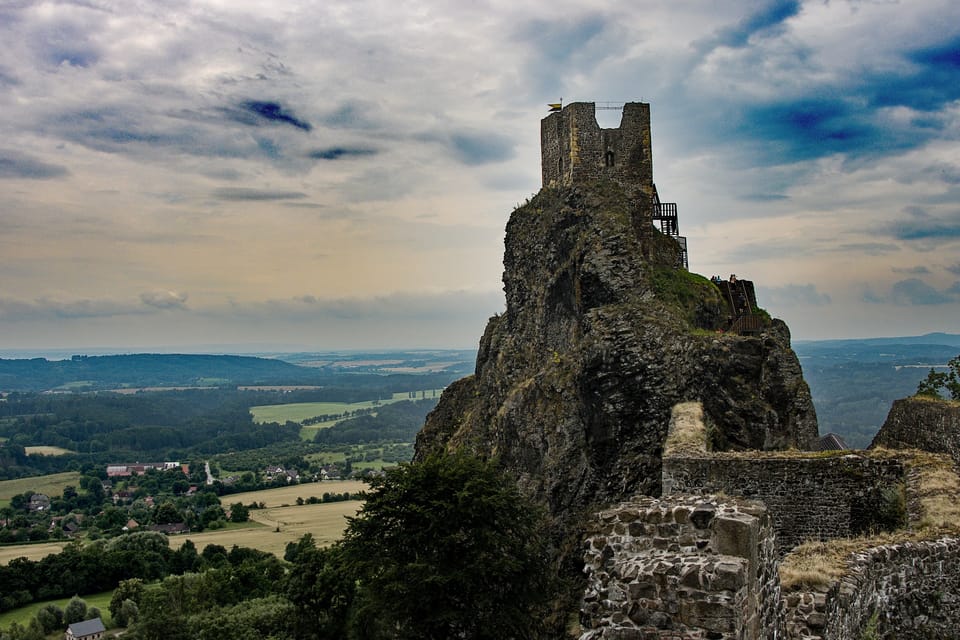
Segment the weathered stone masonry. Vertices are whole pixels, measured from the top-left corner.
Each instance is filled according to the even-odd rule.
[[[805,540],[826,540],[850,537],[870,531],[894,493],[902,490],[905,469],[900,461],[893,459],[875,459],[856,453],[831,457],[804,457],[796,453],[782,454],[774,452],[691,454],[675,455],[668,452],[664,455],[662,471],[663,494],[682,493],[722,493],[763,501],[771,514],[777,534],[778,547],[782,554]]]
[[[729,640],[782,637],[783,622],[773,529],[764,507],[758,503],[705,496],[683,496],[660,499],[642,497],[599,513],[591,535],[586,538],[585,569],[588,575],[588,586],[581,612],[582,640]]]
[[[825,593],[791,593],[786,596],[788,637],[803,640],[862,640],[865,629],[874,624],[879,637],[901,640],[960,639],[960,538],[943,538],[938,540],[879,546],[854,554],[845,576]],[[814,603],[804,614],[797,613],[803,601]]]
[[[620,127],[615,129],[601,129],[596,120],[595,103],[576,102],[568,105],[560,111],[551,114],[541,121],[542,178],[544,187],[594,183],[603,179],[612,179],[621,185],[631,199],[651,203],[655,190],[653,180],[649,104],[628,102],[624,105]]]

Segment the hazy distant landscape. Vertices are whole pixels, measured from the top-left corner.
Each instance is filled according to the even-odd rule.
[[[78,354],[61,359],[0,358],[0,393],[20,392],[37,393],[134,392],[145,389],[167,389],[166,399],[176,390],[184,392],[175,402],[193,402],[187,391],[214,390],[232,394],[232,402],[253,410],[254,422],[301,422],[305,419],[327,415],[325,420],[301,426],[311,438],[320,428],[332,426],[345,410],[371,409],[371,403],[395,401],[418,391],[418,399],[436,398],[439,389],[473,371],[476,351],[435,349],[412,351],[271,353],[252,355],[142,354],[89,356]],[[816,406],[821,434],[837,433],[852,447],[865,447],[884,420],[893,400],[911,395],[931,367],[945,367],[947,361],[960,353],[960,335],[940,333],[919,336],[794,342],[794,348],[799,357]],[[30,442],[27,446],[59,446],[52,440],[47,442]],[[347,409],[344,403],[359,403]]]

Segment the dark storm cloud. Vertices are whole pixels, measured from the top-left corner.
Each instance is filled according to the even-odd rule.
[[[540,96],[556,95],[570,85],[569,77],[578,73],[590,74],[601,61],[626,47],[627,43],[622,34],[615,36],[612,32],[619,27],[610,17],[595,12],[561,19],[537,19],[525,21],[513,32],[513,40],[530,51],[529,57],[524,64],[525,90]]]
[[[358,100],[352,100],[343,103],[321,116],[320,121],[324,126],[335,129],[343,129],[366,130],[375,129],[379,127],[375,114],[377,109],[376,105]]]
[[[893,75],[887,72],[870,74],[865,77],[866,83],[862,91],[871,99],[871,103],[876,106],[907,106],[920,111],[935,111],[960,98],[960,36],[931,46],[907,52],[903,57],[913,71],[909,74]]]
[[[954,298],[915,278],[895,282],[892,287],[890,299],[897,305],[934,305],[945,304],[953,302]]]
[[[841,69],[842,79],[825,84],[813,80],[802,94],[791,94],[791,98],[738,105],[735,95],[717,105],[714,142],[721,145],[734,136],[745,148],[744,158],[750,165],[782,164],[815,159],[841,153],[850,158],[874,158],[918,148],[941,136],[951,123],[945,109],[960,98],[960,38],[952,37],[930,46],[896,53],[899,64],[857,68],[856,75]],[[760,27],[782,16],[790,17],[793,3],[776,3],[755,25]],[[922,114],[908,119],[891,120],[887,111],[895,107],[907,108]],[[731,32],[722,43],[745,43],[752,31],[746,27],[740,32]],[[950,181],[956,178],[956,172],[940,166],[943,180]],[[746,54],[751,65],[759,64],[749,56],[762,54],[758,51]],[[804,69],[783,70],[802,75]]]
[[[86,68],[95,65],[101,58],[101,50],[90,40],[90,25],[85,25],[82,20],[73,21],[69,17],[57,16],[51,19],[39,22],[33,26],[31,37],[36,54],[49,65],[54,66],[68,65],[80,68]]]
[[[153,291],[141,293],[140,300],[144,305],[158,309],[166,310],[175,309],[186,309],[187,294],[173,291]]]
[[[458,159],[466,165],[478,165],[504,161],[514,157],[514,141],[502,135],[490,133],[462,133],[453,135],[450,139],[453,151]]]
[[[35,300],[28,301],[0,298],[0,318],[13,321],[34,321],[48,319],[69,320],[87,318],[104,318],[116,316],[135,315],[146,311],[137,305],[102,299],[84,299],[69,301],[64,301],[43,297]]]
[[[0,87],[5,86],[12,87],[20,84],[19,79],[11,72],[6,69],[2,66],[0,66]]]
[[[316,149],[308,153],[306,157],[319,160],[337,160],[345,158],[371,156],[376,155],[378,151],[370,148],[358,147],[335,146],[326,148]]]
[[[68,175],[68,171],[65,167],[41,161],[26,154],[9,150],[0,150],[0,179],[5,178],[49,179],[62,177]]]
[[[260,120],[289,125],[298,129],[309,132],[313,127],[310,123],[296,116],[291,110],[277,102],[269,101],[250,100],[240,103],[241,113],[256,117],[245,120],[241,117],[237,117],[236,119],[247,124],[258,124]]]
[[[829,98],[809,97],[796,101],[750,107],[744,109],[733,133],[741,139],[755,141],[754,150],[757,164],[772,163],[789,163],[841,153],[856,155],[906,148],[919,143],[889,130],[884,130],[872,123],[869,115],[860,108],[851,106],[846,100]]]
[[[532,20],[518,28],[517,39],[532,44],[545,59],[561,62],[569,59],[574,53],[582,50],[586,44],[601,34],[607,28],[607,20],[601,15],[588,15],[578,19],[568,20]]]
[[[306,194],[302,192],[265,190],[249,188],[240,188],[228,187],[215,190],[214,197],[222,200],[237,201],[269,201],[298,199],[307,198]]]
[[[788,200],[789,196],[783,194],[769,193],[752,193],[741,196],[742,200],[757,202],[770,202]]]
[[[923,266],[915,266],[917,267],[903,268],[899,268],[895,267],[891,270],[896,273],[911,275],[926,275],[931,273],[927,267]]]
[[[756,12],[749,15],[735,25],[719,30],[714,37],[705,42],[701,46],[712,49],[717,46],[724,46],[738,48],[746,45],[752,35],[773,30],[785,21],[798,13],[802,4],[796,0],[773,0]]]
[[[960,239],[960,210],[942,217],[925,214],[912,216],[909,220],[899,220],[889,226],[888,231],[895,239],[910,241],[916,240],[931,241],[949,241]]]
[[[898,251],[901,249],[899,245],[888,243],[865,242],[863,243],[848,243],[839,245],[835,250],[848,253],[861,253],[872,256],[876,256]]]
[[[821,306],[831,304],[831,297],[827,294],[819,292],[814,284],[790,284],[780,287],[757,287],[761,298],[766,301],[769,306],[790,306],[794,305],[813,306]]]

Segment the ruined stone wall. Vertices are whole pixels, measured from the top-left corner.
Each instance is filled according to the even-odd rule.
[[[854,554],[846,574],[825,593],[793,593],[786,596],[788,638],[808,640],[861,640],[870,626],[875,629],[877,638],[894,638],[901,640],[960,639],[960,538],[943,538],[938,540],[906,543],[876,547]]]
[[[596,120],[594,103],[570,103],[560,111],[551,114],[541,121],[542,178],[544,187],[553,186],[591,183],[604,179],[611,179],[619,183],[631,198],[648,201],[653,197],[653,174],[650,126],[650,106],[646,103],[625,103],[619,129],[601,129]]]
[[[883,523],[882,518],[890,517],[891,502],[902,489],[905,468],[899,460],[873,458],[855,453],[830,457],[803,457],[796,454],[758,453],[747,454],[731,453],[673,455],[668,452],[663,459],[662,476],[663,496],[675,493],[720,493],[763,501],[769,510],[777,533],[778,548],[782,554],[805,540],[826,540],[849,537],[865,532]]]
[[[589,579],[581,610],[582,640],[738,640],[782,637],[783,622],[773,528],[763,506],[753,502],[704,496],[673,496],[665,499],[639,498],[600,513],[585,541],[585,570]]]

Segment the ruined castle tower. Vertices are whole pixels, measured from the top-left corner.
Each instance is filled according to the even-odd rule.
[[[575,101],[541,120],[542,183],[543,187],[593,182],[605,178],[618,182],[631,198],[644,202],[652,202],[655,196],[651,147],[650,108],[649,103],[629,102],[623,105],[620,127],[612,129],[603,129],[597,124],[595,103]]]
[[[677,207],[676,203],[661,203],[653,179],[653,168],[651,143],[650,107],[649,103],[629,102],[623,104],[621,122],[618,128],[601,129],[596,119],[596,102],[573,102],[541,119],[542,187],[593,183],[603,179],[613,180],[621,186],[627,196],[635,228],[641,239],[648,239],[655,223],[659,223],[660,232],[675,239],[681,250],[677,267],[688,268],[687,239],[679,234]]]

